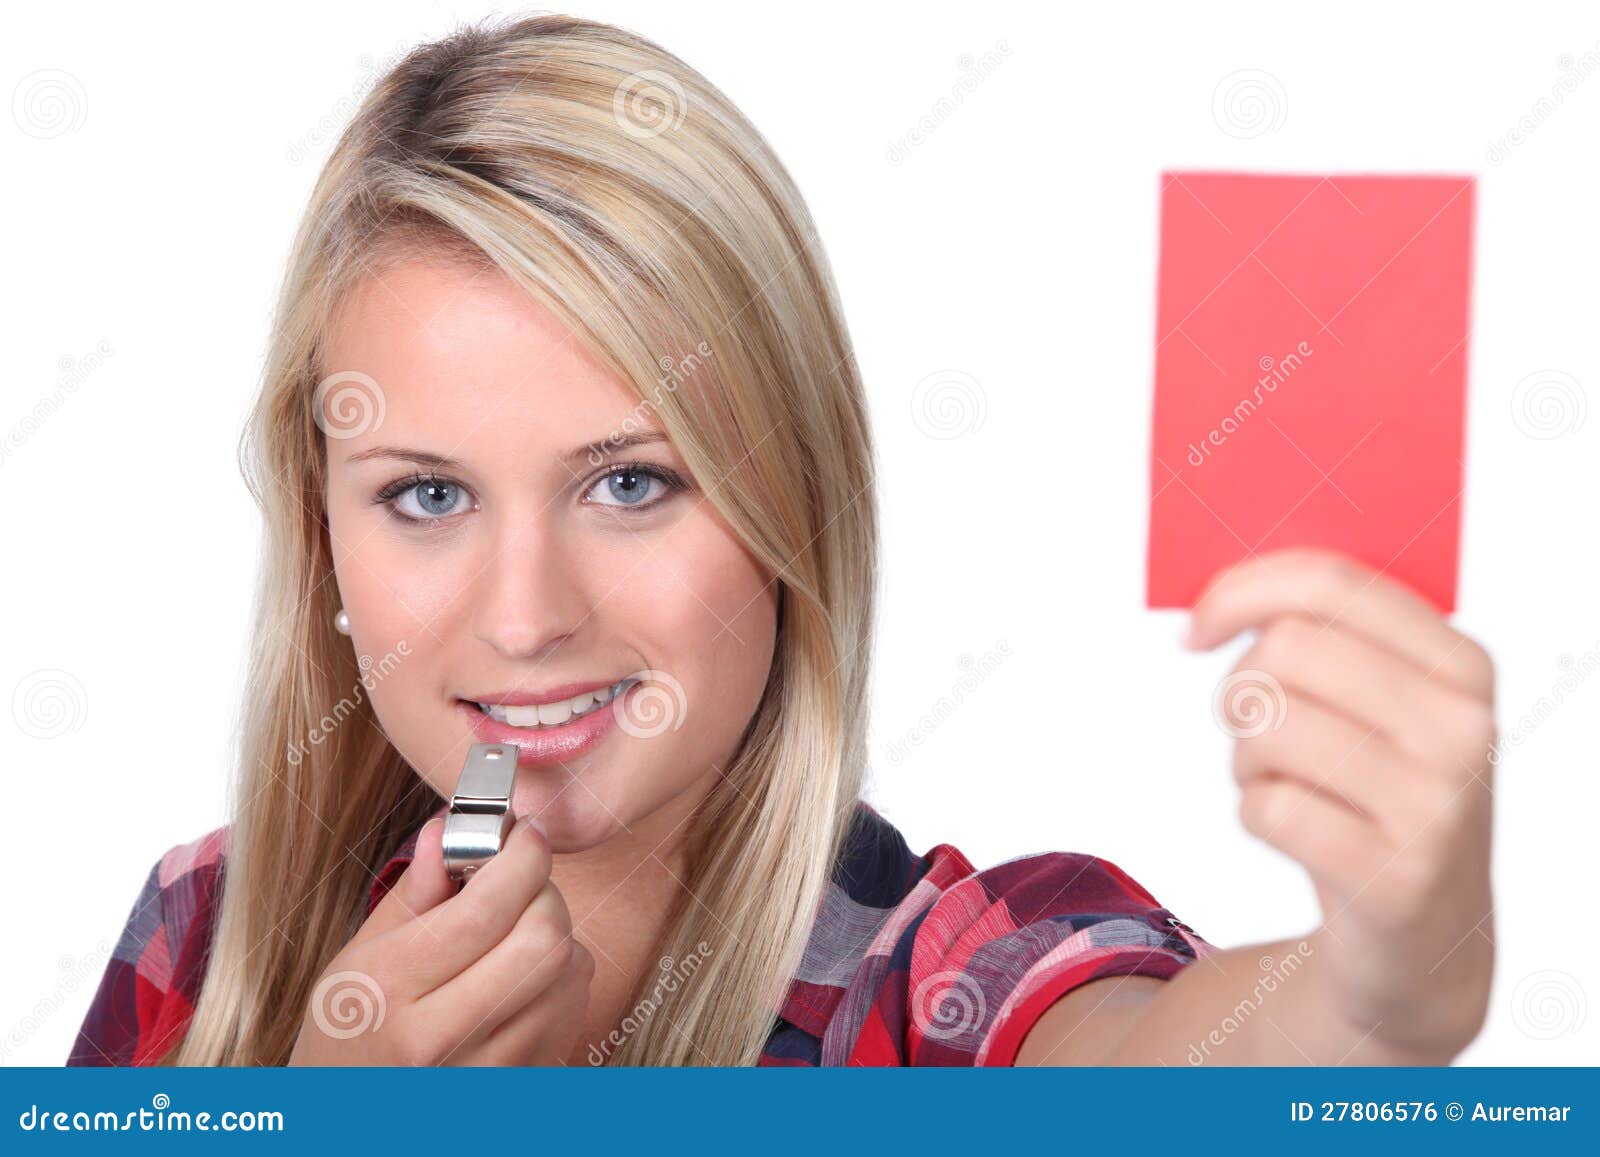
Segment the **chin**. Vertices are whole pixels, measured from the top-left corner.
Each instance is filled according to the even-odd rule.
[[[624,823],[632,821],[620,808],[607,808],[586,793],[581,786],[573,785],[553,801],[546,792],[532,793],[531,797],[519,792],[513,804],[513,811],[519,817],[531,813],[543,824],[553,851],[562,854],[578,853],[600,846],[625,830]]]

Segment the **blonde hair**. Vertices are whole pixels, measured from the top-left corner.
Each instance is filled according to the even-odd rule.
[[[640,392],[722,517],[779,583],[778,638],[768,684],[736,755],[690,825],[690,903],[678,903],[659,954],[699,966],[607,1059],[609,1064],[755,1064],[799,961],[862,786],[876,564],[872,450],[860,384],[832,278],[800,194],[766,142],[723,94],[677,57],[627,30],[563,15],[473,25],[411,51],[369,93],[320,174],[288,261],[261,390],[241,445],[241,465],[265,520],[265,540],[225,869],[208,969],[188,1032],[162,1063],[267,1065],[287,1062],[319,975],[364,919],[373,873],[441,802],[385,738],[360,687],[365,672],[332,624],[338,601],[322,503],[324,447],[311,398],[330,367],[319,364],[327,323],[359,277],[406,255],[450,256],[497,267],[564,320],[597,358]],[[305,743],[336,703],[352,711],[325,742]]]

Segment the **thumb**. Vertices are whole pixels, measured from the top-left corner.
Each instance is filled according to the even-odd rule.
[[[443,865],[442,852],[443,818],[435,817],[428,820],[419,831],[412,860],[349,942],[354,945],[376,937],[413,919],[454,895],[458,889]]]

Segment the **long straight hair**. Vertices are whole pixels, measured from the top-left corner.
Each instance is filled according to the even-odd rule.
[[[441,802],[387,740],[362,689],[372,678],[332,626],[338,600],[323,505],[325,446],[313,399],[330,369],[320,361],[328,323],[359,278],[407,256],[451,257],[499,270],[554,312],[659,420],[715,508],[779,584],[778,638],[766,687],[736,755],[690,824],[689,903],[679,901],[658,946],[663,957],[696,962],[693,976],[669,989],[642,976],[633,996],[642,1012],[607,1064],[755,1064],[801,955],[856,805],[865,766],[867,690],[876,580],[876,531],[871,442],[858,374],[834,285],[803,200],[769,145],[723,94],[677,57],[627,30],[567,16],[541,15],[469,26],[411,51],[367,95],[320,174],[292,248],[275,315],[262,387],[241,441],[241,467],[263,516],[265,537],[217,924],[200,996],[186,1033],[161,1063],[267,1065],[287,1062],[320,973],[362,922],[374,872]]]

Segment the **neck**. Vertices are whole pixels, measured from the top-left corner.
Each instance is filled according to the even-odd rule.
[[[563,896],[571,916],[574,938],[594,955],[596,967],[590,990],[589,1017],[573,1064],[585,1064],[590,1042],[604,1039],[629,1010],[631,996],[641,982],[651,979],[668,921],[687,888],[691,816],[721,774],[714,769],[707,776],[666,805],[594,847],[573,853],[555,854],[550,879]]]
[[[633,821],[599,844],[576,852],[554,854],[550,877],[565,899],[575,927],[589,919],[601,920],[629,908],[636,917],[655,907],[665,909],[676,899],[687,882],[692,816],[720,776],[714,768],[668,802],[646,816]]]

